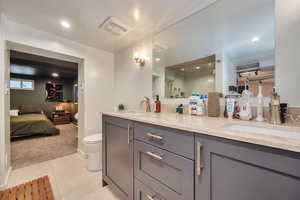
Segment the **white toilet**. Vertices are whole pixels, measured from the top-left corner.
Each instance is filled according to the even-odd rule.
[[[90,135],[84,138],[84,142],[86,151],[88,155],[88,160],[87,167],[88,171],[98,171],[102,169],[102,135],[101,133],[97,133],[97,134]]]

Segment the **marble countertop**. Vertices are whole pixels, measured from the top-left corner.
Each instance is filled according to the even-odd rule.
[[[244,131],[237,131],[229,130],[227,127],[231,125],[239,125],[259,127],[272,129],[293,132],[294,134],[299,132],[299,138],[300,138],[300,128],[282,125],[272,125],[268,123],[264,122],[247,121],[235,120],[229,120],[225,118],[216,118],[201,116],[193,116],[180,114],[170,113],[152,113],[130,112],[104,112],[101,114],[117,117],[161,126],[168,127],[191,132],[213,136],[223,138],[249,143],[291,151],[300,153],[300,139],[291,139],[291,138],[283,136],[276,136],[257,133],[253,133]]]

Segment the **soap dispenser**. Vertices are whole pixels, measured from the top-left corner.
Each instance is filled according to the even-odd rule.
[[[159,95],[156,95],[155,107],[155,111],[156,113],[160,113],[161,111],[161,103],[159,99]]]

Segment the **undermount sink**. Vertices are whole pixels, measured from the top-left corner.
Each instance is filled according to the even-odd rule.
[[[288,131],[284,130],[280,130],[268,128],[257,127],[253,126],[241,125],[229,125],[225,127],[225,129],[235,131],[251,133],[255,133],[260,134],[274,136],[283,137],[291,139],[295,139],[300,140],[300,132]]]
[[[137,115],[139,116],[140,115],[146,114],[144,112],[132,111],[127,111],[125,112],[124,113],[124,114]]]

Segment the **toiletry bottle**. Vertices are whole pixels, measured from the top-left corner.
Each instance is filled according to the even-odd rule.
[[[205,113],[205,115],[208,115],[208,94],[205,94],[204,97]]]
[[[230,119],[234,118],[238,118],[237,114],[239,109],[238,99],[240,98],[240,93],[239,95],[236,91],[236,87],[234,86],[229,86],[229,91],[228,95],[225,96],[225,106],[224,117],[226,118],[230,118]]]
[[[206,115],[205,114],[205,108],[204,95],[200,95],[198,100],[199,102],[197,105],[197,115],[202,116]]]
[[[251,104],[250,99],[251,101],[251,93],[247,88],[248,87],[245,87],[246,89],[243,91],[240,105],[240,109],[239,116],[241,120],[251,120],[252,118],[252,111]]]
[[[178,107],[176,109],[176,113],[183,114],[183,104],[182,104],[178,105]]]
[[[264,120],[263,111],[263,100],[262,85],[260,84],[258,88],[257,104],[257,116],[256,121],[261,122],[265,121]]]
[[[198,98],[196,93],[192,93],[192,96],[189,97],[189,114],[192,115],[197,115],[197,108]]]
[[[235,108],[235,99],[233,98],[228,98],[227,101],[226,108],[228,119],[231,119],[229,120],[233,119],[234,112]]]
[[[161,103],[159,99],[159,95],[156,95],[155,107],[155,111],[156,113],[160,113],[161,111]]]
[[[269,105],[270,106],[269,111],[270,111],[269,118],[269,123],[276,125],[281,124],[280,113],[280,97],[276,91],[274,87],[271,94],[271,101]]]

